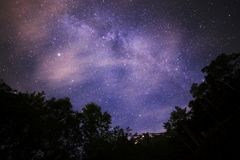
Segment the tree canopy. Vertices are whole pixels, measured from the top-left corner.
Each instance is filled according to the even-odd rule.
[[[169,135],[173,137],[180,137],[182,144],[192,152],[191,160],[194,155],[198,155],[196,159],[207,158],[215,158],[224,159],[231,155],[237,156],[235,153],[240,151],[239,141],[239,137],[233,135],[240,134],[239,118],[240,112],[240,53],[236,54],[234,53],[230,55],[222,54],[201,70],[205,75],[205,80],[200,84],[194,83],[192,86],[190,91],[194,99],[189,102],[189,111],[184,108],[182,109],[178,107],[172,112],[168,122],[164,123],[164,127]],[[217,143],[211,141],[214,139],[221,142]],[[228,138],[228,142],[224,142],[224,138]],[[205,143],[212,143],[208,146],[207,148]],[[233,126],[232,130],[227,126]],[[218,147],[219,149],[214,149],[214,147]],[[228,148],[232,148],[232,150],[226,149]]]
[[[113,159],[111,152],[119,150],[118,147],[129,142],[127,137],[131,135],[128,128],[126,131],[118,126],[114,128],[111,128],[111,118],[110,114],[106,112],[102,112],[100,107],[93,103],[88,104],[83,108],[81,113],[77,111],[73,111],[71,103],[69,98],[63,98],[59,99],[53,98],[46,100],[44,92],[40,93],[23,93],[13,89],[1,80],[0,83],[0,140],[0,153],[1,159],[9,159],[11,160],[20,159],[95,159],[98,157],[102,157],[102,159]]]

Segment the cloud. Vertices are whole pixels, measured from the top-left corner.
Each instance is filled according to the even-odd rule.
[[[155,86],[170,78],[176,77],[178,73],[175,71],[176,65],[175,53],[178,48],[179,39],[179,35],[176,35],[176,31],[173,32],[163,33],[163,31],[155,31],[148,33],[144,32],[146,28],[141,27],[132,32],[129,32],[118,28],[115,23],[109,24],[105,24],[102,19],[96,18],[95,25],[92,25],[92,19],[89,23],[89,18],[84,21],[80,20],[76,17],[66,14],[59,17],[57,25],[58,29],[58,38],[65,42],[60,44],[61,46],[54,50],[44,50],[44,52],[49,52],[40,59],[35,76],[38,77],[47,83],[50,88],[60,88],[75,84],[79,85],[91,80],[96,79],[104,86],[114,86],[111,90],[117,90],[119,95],[127,95],[134,99],[138,99],[140,95],[153,92],[159,89]],[[159,38],[152,35],[161,35]],[[102,28],[107,28],[103,33]],[[109,25],[112,27],[107,27],[104,25]],[[105,92],[103,88],[101,92]],[[177,30],[173,28],[172,30]],[[137,94],[132,93],[137,92]]]
[[[2,4],[1,16],[1,20],[5,22],[3,27],[10,29],[6,32],[0,35],[3,36],[12,35],[15,40],[17,44],[24,48],[33,46],[30,44],[35,44],[40,43],[44,41],[49,37],[49,33],[52,26],[53,21],[57,21],[57,17],[64,12],[66,12],[68,7],[68,1],[51,0],[53,1],[40,1],[22,0],[20,1],[10,0],[3,3]]]

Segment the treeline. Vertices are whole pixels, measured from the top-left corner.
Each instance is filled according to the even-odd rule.
[[[129,127],[125,130],[117,126],[111,129],[111,118],[110,114],[106,112],[102,112],[100,107],[93,103],[88,104],[83,108],[81,113],[77,111],[73,111],[69,98],[56,99],[52,97],[49,101],[45,99],[45,93],[22,93],[14,90],[2,81],[0,83],[0,137],[0,159],[5,160],[31,160],[35,159],[52,160],[66,160],[85,159],[89,160],[98,159],[124,159],[126,155],[129,155],[128,147],[131,147],[132,143],[128,139],[131,135]]]
[[[109,113],[101,111],[101,107],[93,103],[87,104],[80,112],[72,110],[72,106],[68,98],[57,99],[53,98],[46,100],[44,92],[40,93],[23,93],[13,89],[1,80],[0,87],[0,158],[4,160],[56,160],[147,160],[170,160],[215,159],[219,160],[228,159],[240,159],[240,69],[240,53],[228,55],[222,54],[212,61],[210,65],[201,70],[206,75],[204,81],[200,84],[193,84],[190,91],[193,97],[187,108],[175,107],[175,110],[171,113],[170,118],[164,125],[166,133],[158,139],[154,139],[145,134],[145,137],[136,144],[137,137],[141,137],[141,135],[132,135],[129,128],[123,129],[118,126],[114,127],[111,126],[111,117]]]

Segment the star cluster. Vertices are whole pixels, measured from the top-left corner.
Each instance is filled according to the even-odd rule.
[[[186,107],[191,97],[189,91],[192,83],[200,83],[205,76],[199,71],[219,54],[224,53],[240,52],[240,2],[236,0],[225,1],[221,0],[150,0],[54,0],[48,1],[10,0],[1,3],[0,12],[1,27],[0,38],[0,77],[8,84],[21,91],[45,91],[48,97],[70,97],[75,110],[80,110],[87,103],[94,102],[102,107],[103,111],[108,111],[112,116],[113,126],[118,125],[125,127],[130,126],[134,132],[164,132],[162,125],[167,120],[174,106]]]

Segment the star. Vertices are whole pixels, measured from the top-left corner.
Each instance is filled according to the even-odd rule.
[[[2,4],[0,17],[2,22],[0,28],[4,32],[0,32],[0,76],[6,83],[22,92],[45,91],[48,98],[53,97],[59,98],[70,97],[75,110],[81,110],[87,103],[94,102],[101,106],[104,111],[108,111],[112,116],[113,126],[119,125],[123,127],[130,126],[134,132],[156,133],[165,131],[162,124],[167,121],[174,106],[186,107],[192,98],[189,91],[193,83],[200,83],[204,77],[200,70],[208,64],[221,53],[229,54],[240,51],[240,34],[239,30],[240,20],[240,1],[231,1],[231,2],[220,0],[213,3],[206,0],[189,2],[188,0],[178,0],[166,1],[152,0],[120,1],[114,0],[108,1],[70,0],[60,1],[56,0],[48,1],[34,1],[26,0],[14,3],[7,1]]]

